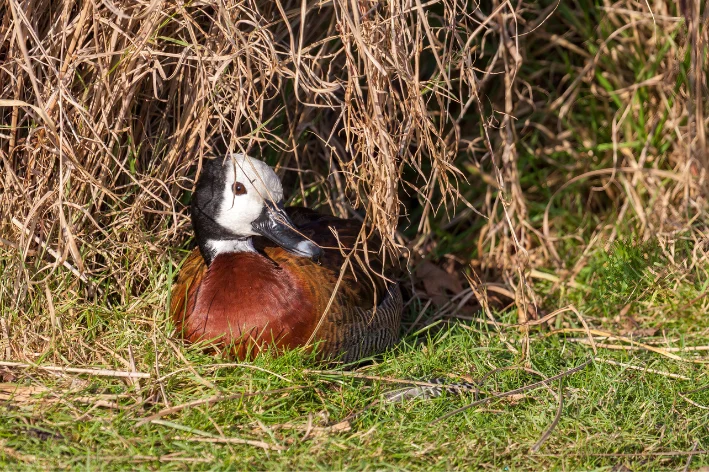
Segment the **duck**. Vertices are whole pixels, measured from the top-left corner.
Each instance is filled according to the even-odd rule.
[[[277,353],[300,347],[314,352],[317,358],[346,363],[352,363],[380,353],[393,346],[398,340],[403,306],[401,290],[396,282],[382,276],[382,264],[373,251],[354,250],[363,225],[357,220],[340,218],[302,207],[284,207],[282,181],[266,162],[238,153],[211,159],[205,158],[192,196],[191,219],[197,246],[184,261],[171,291],[170,312],[177,334],[189,343],[203,343],[210,348],[241,360],[252,358],[265,350],[275,348]],[[373,236],[366,246],[379,244]]]

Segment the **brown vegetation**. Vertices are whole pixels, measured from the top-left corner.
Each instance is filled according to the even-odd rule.
[[[596,186],[581,190],[587,210],[617,204],[621,216],[634,211],[639,234],[667,239],[703,219],[705,202],[699,192],[706,161],[706,80],[703,66],[707,29],[702,29],[698,2],[680,2],[683,12],[667,1],[607,3],[601,28],[610,31],[602,43],[585,45],[587,31],[556,16],[559,4],[490,1],[479,7],[459,0],[378,2],[370,0],[181,2],[88,0],[1,0],[0,5],[0,237],[0,295],[3,311],[18,315],[10,328],[2,317],[7,358],[24,359],[29,352],[46,352],[59,308],[70,332],[80,317],[77,300],[128,311],[141,307],[150,319],[165,306],[167,273],[159,263],[190,236],[185,202],[203,157],[224,151],[247,152],[276,164],[297,203],[326,206],[336,215],[351,216],[356,208],[384,235],[392,256],[403,252],[423,257],[436,245],[433,226],[452,231],[483,215],[487,218],[471,247],[478,272],[494,271],[515,295],[518,306],[537,303],[529,281],[541,265],[557,267],[557,281],[573,280],[585,261],[568,268],[558,246],[576,233],[550,213],[554,193],[584,179]],[[594,111],[598,127],[610,130],[613,147],[597,147],[598,130],[579,120],[579,99],[589,95],[607,99],[608,106]],[[523,185],[523,173],[547,165],[546,189]],[[614,240],[617,230],[605,220],[596,227],[589,247]],[[639,84],[626,62],[644,59],[656,73]],[[675,36],[668,53],[657,61],[658,31]],[[529,219],[529,203],[548,205],[542,221]],[[396,230],[407,220],[417,229],[414,235]],[[656,135],[667,136],[660,151],[650,143]],[[628,116],[646,115],[641,126],[631,126]],[[569,66],[548,59],[552,54],[568,56]],[[596,87],[596,76],[610,84],[610,91]],[[571,162],[554,162],[557,154],[571,155]],[[519,165],[520,152],[537,161]],[[683,69],[685,55],[691,54],[691,68]],[[636,95],[641,85],[648,92],[645,100]],[[471,262],[462,255],[456,268]]]

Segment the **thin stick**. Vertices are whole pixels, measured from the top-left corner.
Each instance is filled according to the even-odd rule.
[[[141,379],[150,379],[152,374],[139,372],[131,372],[103,369],[81,368],[57,366],[46,366],[29,364],[16,362],[0,361],[0,366],[5,367],[10,367],[28,369],[32,368],[42,370],[53,372],[80,374],[84,374],[96,376],[113,377]]]
[[[460,408],[454,410],[432,421],[431,425],[440,422],[449,417],[476,406],[490,402],[494,400],[514,395],[544,386],[550,382],[573,374],[580,371],[593,362],[593,358],[588,360],[576,367],[549,378],[520,388],[497,394],[491,396],[471,403]]]
[[[286,448],[282,446],[270,444],[262,441],[252,440],[248,440],[239,438],[227,437],[223,438],[219,437],[200,437],[186,438],[177,436],[172,439],[176,441],[197,442],[213,443],[234,444],[239,444],[250,445],[256,447],[260,447],[266,450],[285,450]]]
[[[693,458],[694,454],[689,454],[687,458],[687,459],[683,472],[687,472],[689,471],[689,467]],[[699,442],[695,441],[691,451],[693,453],[695,452],[698,446]]]
[[[709,346],[687,346],[685,347],[667,347],[661,348],[667,352],[694,352],[709,351]],[[596,343],[596,347],[601,347],[606,349],[619,350],[642,350],[642,348],[628,345],[624,345]],[[577,342],[590,345],[588,338],[565,338],[566,341]]]
[[[530,451],[534,453],[538,452],[544,442],[548,439],[552,432],[556,427],[561,418],[561,414],[563,409],[563,377],[559,379],[559,403],[555,418],[540,438],[532,447]]]
[[[636,370],[644,372],[656,374],[671,378],[682,380],[691,380],[690,378],[682,375],[657,370],[645,367],[636,366],[629,364],[622,363],[607,359],[603,359],[595,356],[594,360],[597,362],[613,365],[629,369]]]
[[[104,462],[122,462],[131,463],[154,462],[166,463],[169,462],[194,463],[211,463],[215,460],[211,456],[204,458],[180,457],[174,457],[170,454],[162,456],[129,455],[113,456],[98,456],[94,458]]]
[[[700,409],[705,410],[709,410],[709,407],[702,405],[698,404],[700,403],[695,402],[684,395],[680,392],[678,392],[678,395],[687,402]]]
[[[156,413],[140,420],[136,424],[136,428],[147,423],[155,421],[164,416],[176,413],[188,408],[204,405],[210,405],[218,402],[245,398],[262,395],[275,394],[298,389],[306,387],[303,386],[294,386],[262,392],[244,393],[240,393],[229,395],[218,394],[202,399],[200,399],[163,409]]]
[[[625,453],[599,453],[577,452],[569,452],[565,451],[562,455],[569,456],[608,457],[627,457],[631,458],[638,457],[669,457],[680,456],[703,455],[709,454],[709,450],[698,450],[696,451],[679,451],[657,452]],[[541,457],[559,457],[559,454],[542,454]]]

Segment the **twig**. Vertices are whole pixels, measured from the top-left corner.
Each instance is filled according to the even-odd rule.
[[[556,427],[560,420],[563,408],[563,376],[559,380],[559,403],[557,411],[555,417],[552,422],[536,443],[532,447],[530,451],[534,453],[538,452],[544,442],[548,439],[552,432]]]
[[[694,406],[700,409],[705,410],[709,410],[709,407],[700,404],[686,397],[687,396],[680,392],[678,392],[678,395],[684,400]]]
[[[100,456],[92,457],[92,460],[98,460],[104,462],[124,462],[131,463],[154,462],[166,463],[171,462],[194,463],[211,463],[215,460],[211,457],[200,458],[188,457],[177,457],[175,453],[161,456],[130,455],[110,456]]]
[[[690,454],[688,455],[687,459],[683,472],[688,472],[691,461],[698,446],[699,442],[695,441]]]
[[[185,409],[205,405],[210,405],[222,401],[226,401],[262,395],[275,394],[298,389],[305,388],[305,386],[294,386],[267,391],[248,393],[240,393],[229,395],[218,394],[206,398],[193,401],[163,409],[154,414],[139,420],[136,424],[136,428],[147,423],[155,421],[164,416],[176,413]]]
[[[172,439],[176,441],[199,442],[212,443],[235,444],[241,444],[250,445],[256,447],[260,447],[266,450],[277,450],[279,451],[287,449],[283,446],[270,444],[262,441],[241,439],[242,438],[224,437],[226,438],[216,437],[199,437],[187,438],[178,436]]]
[[[696,352],[709,351],[709,346],[687,346],[683,347],[668,347],[660,348],[664,351],[669,352]],[[640,350],[643,348],[630,345],[625,345],[601,343],[594,343],[598,347],[614,350],[625,350],[627,351]],[[589,345],[591,344],[587,338],[565,338],[566,341],[577,342]],[[649,341],[645,344],[652,345]]]
[[[709,454],[709,450],[699,450],[697,451],[678,451],[656,452],[626,453],[600,453],[578,452],[573,451],[571,452],[566,451],[562,454],[565,456],[577,456],[600,457],[626,457],[630,458],[641,457],[667,457],[699,455],[705,455]],[[559,457],[559,454],[541,454],[540,457]]]
[[[549,378],[520,388],[505,392],[493,395],[489,397],[479,400],[473,402],[460,408],[454,410],[432,421],[431,425],[440,422],[449,417],[476,406],[487,403],[494,400],[514,395],[544,386],[550,382],[558,379],[566,377],[580,371],[593,362],[593,358],[588,360],[576,367]]]
[[[86,374],[95,376],[114,377],[140,379],[150,379],[152,374],[139,372],[131,372],[103,369],[82,368],[55,366],[46,366],[22,363],[16,362],[0,361],[0,366],[5,367],[10,367],[28,369],[33,368],[52,372],[56,372],[78,374]]]
[[[613,365],[629,369],[636,370],[644,372],[658,374],[667,377],[682,380],[691,380],[690,378],[679,374],[675,374],[667,372],[657,370],[645,367],[636,366],[629,364],[622,363],[607,359],[603,359],[595,356],[594,360],[597,362]]]

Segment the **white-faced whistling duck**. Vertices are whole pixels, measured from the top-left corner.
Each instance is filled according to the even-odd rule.
[[[397,340],[403,307],[402,298],[398,285],[364,272],[352,258],[345,270],[341,270],[349,251],[355,243],[361,228],[361,222],[326,215],[304,208],[283,206],[283,190],[279,178],[267,164],[239,153],[220,158],[204,160],[191,205],[192,222],[198,246],[185,261],[171,294],[171,313],[179,334],[190,342],[206,341],[223,349],[227,354],[240,358],[251,357],[267,346],[283,349],[318,344],[318,358],[352,362],[378,353],[393,345]],[[376,267],[376,258],[370,255],[370,267]]]

